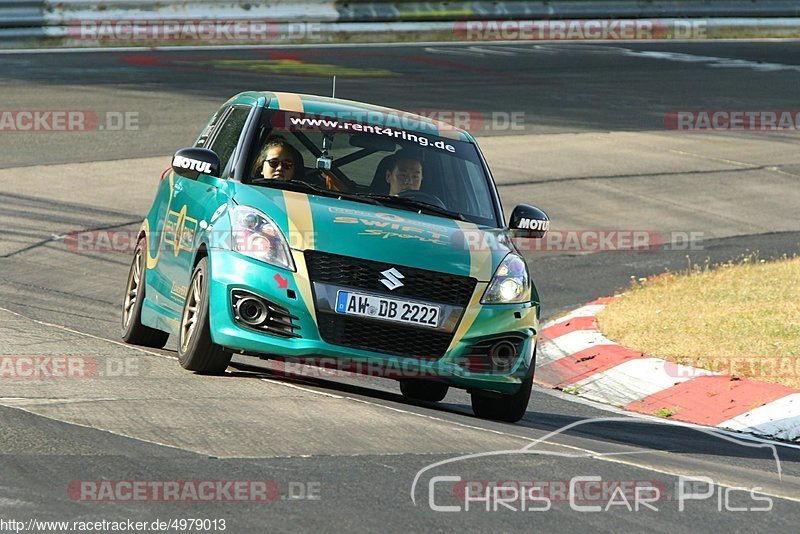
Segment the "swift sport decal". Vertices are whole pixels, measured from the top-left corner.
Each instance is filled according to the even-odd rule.
[[[361,218],[346,216],[337,216],[333,219],[333,223],[344,224],[359,224],[365,227],[358,235],[379,237],[383,239],[395,238],[404,239],[413,239],[425,242],[429,242],[440,245],[449,245],[449,231],[446,227],[436,226],[436,230],[432,230],[414,222],[401,219],[401,223],[384,220],[377,220],[373,218]]]

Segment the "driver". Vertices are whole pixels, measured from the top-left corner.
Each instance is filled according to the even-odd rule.
[[[423,177],[422,168],[422,164],[418,155],[406,150],[395,154],[390,161],[386,173],[385,179],[389,186],[389,195],[397,195],[406,191],[418,191],[421,186]]]

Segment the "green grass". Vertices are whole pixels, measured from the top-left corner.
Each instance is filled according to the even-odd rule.
[[[605,336],[625,346],[649,355],[680,363],[733,375],[800,388],[800,258],[794,257],[768,263],[753,254],[739,261],[716,265],[691,266],[681,273],[668,273],[649,279],[635,280],[628,292],[601,311],[597,323]]]
[[[663,418],[668,418],[677,413],[677,409],[673,408],[660,408],[653,413],[655,416]]]

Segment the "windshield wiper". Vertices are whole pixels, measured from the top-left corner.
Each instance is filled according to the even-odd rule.
[[[372,194],[360,196],[368,198],[378,201],[382,204],[391,204],[403,208],[410,208],[416,210],[429,212],[435,214],[468,222],[462,213],[449,210],[433,204],[407,197],[403,197],[391,195],[384,195]]]

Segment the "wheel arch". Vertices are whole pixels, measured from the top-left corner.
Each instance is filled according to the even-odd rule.
[[[204,258],[209,256],[209,249],[206,243],[202,242],[198,247],[192,262],[191,271],[194,271],[200,261]]]

